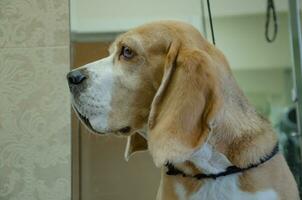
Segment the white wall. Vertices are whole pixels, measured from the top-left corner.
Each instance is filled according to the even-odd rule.
[[[232,68],[235,69],[248,69],[255,68],[259,69],[264,68],[285,68],[291,66],[290,44],[290,40],[288,25],[288,16],[284,13],[278,13],[278,34],[275,42],[271,43],[266,42],[264,34],[265,30],[265,14],[256,15],[232,16],[222,18],[220,17],[213,19],[216,39],[216,44],[219,49],[221,49],[228,59]]]
[[[71,0],[71,28],[72,32],[77,33],[113,32],[119,32],[128,30],[128,29],[150,21],[166,19],[175,19],[188,22],[196,26],[201,31],[201,7],[200,0],[151,0],[127,0],[129,1],[121,0]]]
[[[194,25],[199,29],[201,26],[201,0],[151,0],[99,0],[70,0],[71,10],[71,28],[72,32],[82,33],[101,32],[116,32],[124,31],[130,28],[149,21],[164,19],[176,19],[186,21]],[[213,17],[239,16],[238,15],[262,14],[266,12],[267,0],[255,0],[251,1],[245,0],[210,0]],[[284,12],[288,10],[288,0],[274,0],[277,11],[281,11]],[[205,5],[207,0],[203,0]],[[209,15],[206,11],[205,16]]]
[[[267,0],[210,0],[213,15],[216,16],[223,17],[228,16],[249,15],[262,14],[266,12]],[[274,0],[275,7],[277,11],[281,11],[283,12],[287,11],[288,7],[288,1],[290,0]],[[206,0],[203,1],[206,2]]]

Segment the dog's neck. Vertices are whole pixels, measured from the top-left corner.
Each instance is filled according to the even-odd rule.
[[[184,177],[180,175],[170,176],[166,174],[166,169],[163,169],[162,174],[160,187],[158,193],[157,200],[170,200],[200,199],[199,194],[207,182],[210,184],[215,180],[210,179],[206,180],[197,180],[190,177]],[[184,173],[192,175],[200,173],[208,174],[209,173],[218,173],[224,171],[227,167],[231,165],[230,161],[225,156],[214,149],[212,145],[206,144],[201,148],[195,152],[189,160],[183,163],[174,164],[176,167],[184,172]],[[224,188],[230,182],[227,180],[223,182],[220,181]],[[237,178],[233,176],[230,176],[232,182]],[[206,188],[204,192],[201,193],[205,195],[208,192]],[[220,188],[220,185],[215,185],[216,189]],[[223,177],[223,179],[230,179],[227,177]],[[205,199],[211,198],[209,195]]]
[[[230,161],[228,160],[226,156],[216,150],[212,145],[208,144],[204,144],[199,150],[195,152],[189,160],[195,167],[201,171],[206,174],[214,174],[222,172],[228,167],[232,165]]]
[[[218,126],[214,128],[211,136],[205,144],[192,154],[192,156],[186,162],[175,164],[176,167],[185,173],[193,175],[198,173],[209,174],[214,174],[222,172],[228,167],[234,165],[240,167],[245,167],[251,164],[260,162],[259,160],[270,153],[276,144],[276,138],[268,123],[265,121],[259,124],[264,127],[255,130],[255,132],[249,131],[241,133],[235,133],[236,135],[227,134],[224,132],[224,137],[230,137],[228,138],[221,138],[222,133],[217,131],[223,130]],[[237,187],[237,182],[240,174],[235,174],[221,177],[219,181],[211,179],[197,180],[190,177],[174,176],[170,176],[166,175],[166,168],[162,173],[162,178],[157,200],[166,199],[200,199],[200,195],[204,194],[203,190],[207,191],[207,187],[214,187],[219,190],[228,187],[232,187],[232,191],[228,191],[231,193],[234,192],[239,195],[245,196],[251,194],[246,194]],[[198,198],[193,198],[196,194]],[[224,128],[225,132],[228,129]],[[234,194],[228,194],[231,196]]]
[[[192,169],[191,165],[185,165],[189,162],[193,164],[198,173],[209,174],[217,174],[225,171],[228,167],[233,166],[240,168],[244,168],[259,163],[261,159],[271,154],[277,143],[277,138],[269,123],[260,116],[253,110],[252,110],[240,119],[241,123],[239,128],[238,125],[232,123],[238,123],[238,120],[232,122],[225,114],[222,119],[228,119],[213,127],[208,139],[200,148],[195,151],[185,163],[171,163],[180,167],[179,169],[192,175]],[[249,124],[254,123],[258,125],[253,127],[248,125],[244,125],[243,118],[248,118]],[[224,125],[228,123],[228,126]]]
[[[275,146],[277,142],[277,136],[272,128],[271,124],[268,121],[258,114],[252,106],[246,105],[244,109],[240,107],[232,108],[229,103],[227,108],[223,108],[224,112],[220,114],[220,118],[218,118],[218,123],[214,128],[209,142],[216,150],[226,156],[229,161],[234,165],[242,168],[246,167],[252,163],[258,163],[261,158],[266,155],[270,153]],[[229,109],[232,109],[232,115],[230,115]]]

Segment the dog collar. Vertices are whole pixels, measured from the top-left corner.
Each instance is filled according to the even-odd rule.
[[[262,158],[260,160],[258,163],[251,164],[248,166],[244,168],[241,168],[233,165],[226,168],[226,170],[222,172],[214,174],[206,174],[200,173],[195,175],[191,175],[187,174],[180,170],[176,168],[173,164],[169,162],[164,165],[168,168],[166,169],[168,169],[166,173],[168,175],[181,175],[184,177],[188,177],[193,178],[198,180],[212,178],[210,179],[215,179],[219,177],[225,176],[242,172],[246,171],[250,169],[255,168],[264,163],[272,158],[277,154],[279,150],[278,146],[278,142],[273,149],[269,154]]]

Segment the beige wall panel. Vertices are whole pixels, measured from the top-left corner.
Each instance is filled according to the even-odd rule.
[[[7,47],[31,47],[68,46],[69,44],[69,7],[68,0],[28,0],[24,1],[16,0],[0,0],[0,48]]]
[[[0,200],[69,200],[71,195],[70,189],[71,177],[70,155],[71,151],[70,128],[70,106],[69,93],[65,77],[69,69],[69,12],[67,0],[28,0],[24,1],[10,0],[1,0],[0,5],[0,134]]]

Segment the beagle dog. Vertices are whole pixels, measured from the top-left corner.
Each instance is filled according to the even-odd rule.
[[[269,122],[257,113],[255,109],[248,101],[234,79],[228,63],[223,54],[205,39],[201,35],[195,28],[186,23],[174,21],[161,21],[143,25],[124,33],[115,40],[109,50],[110,56],[71,71],[67,76],[72,97],[72,104],[82,122],[93,132],[102,135],[111,133],[129,137],[126,152],[126,160],[132,154],[137,151],[148,149],[152,155],[155,165],[162,168],[161,180],[156,200],[298,200],[299,196],[296,183],[282,154],[277,151],[277,136]]]

